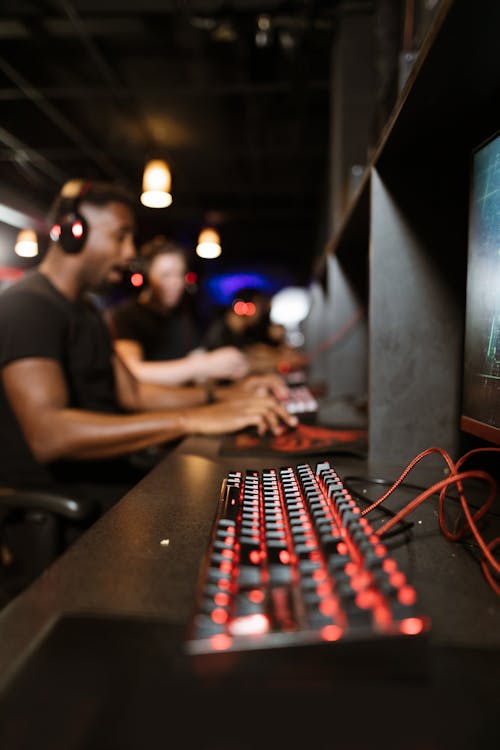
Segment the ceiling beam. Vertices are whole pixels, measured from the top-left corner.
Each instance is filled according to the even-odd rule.
[[[128,184],[128,181],[122,173],[103,151],[92,144],[84,134],[62,113],[34,86],[27,81],[7,60],[0,58],[0,71],[14,83],[25,96],[29,100],[42,111],[44,115],[66,135],[84,154],[101,168],[108,176]]]
[[[67,175],[42,154],[38,151],[29,147],[5,129],[0,126],[0,143],[4,144],[7,148],[8,159],[2,159],[5,161],[11,161],[17,164],[30,163],[37,168],[44,174],[54,180],[57,184],[61,184],[68,179]]]
[[[121,90],[121,86],[120,81],[112,66],[101,52],[91,35],[87,30],[84,22],[78,14],[73,4],[70,0],[58,0],[61,6],[98,72],[104,79],[108,93],[115,105],[120,116],[129,116],[129,113],[123,109],[123,98],[115,93]],[[137,118],[138,124],[142,131],[144,140],[150,150],[154,144],[154,137],[143,115]],[[129,98],[137,103],[137,97],[131,92],[126,89]]]
[[[170,85],[167,90],[164,86],[160,87],[142,86],[141,89],[133,90],[118,85],[112,88],[99,86],[41,87],[36,89],[36,93],[47,99],[57,100],[106,99],[111,95],[117,99],[160,99],[165,101],[182,99],[245,96],[249,95],[272,96],[279,94],[289,95],[293,90],[293,84],[288,81],[268,83],[207,84],[202,87],[190,86],[177,87]],[[0,101],[17,101],[26,99],[26,94],[18,88],[5,87],[0,89]],[[325,80],[307,80],[306,87],[308,91],[328,92],[330,86],[329,82]]]

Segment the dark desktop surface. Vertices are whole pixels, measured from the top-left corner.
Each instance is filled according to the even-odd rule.
[[[496,745],[500,723],[500,605],[482,575],[474,545],[464,546],[444,540],[437,523],[437,499],[433,497],[413,512],[411,533],[393,536],[390,552],[418,591],[422,610],[431,617],[432,627],[425,638],[401,642],[337,643],[303,650],[281,649],[210,662],[192,660],[184,648],[202,557],[207,544],[222,479],[229,470],[267,467],[276,463],[271,457],[221,457],[218,438],[193,438],[185,440],[30,587],[0,613],[0,747],[9,748],[143,748],[172,745],[193,748],[307,747],[312,748],[488,748]],[[365,478],[368,470],[362,458],[340,453],[329,457],[341,477]],[[395,493],[387,505],[396,511],[416,494],[408,487]],[[488,541],[500,533],[500,519],[494,512],[485,521],[483,532]],[[421,469],[412,481],[431,484],[437,472]],[[373,500],[382,493],[368,483],[364,487]]]

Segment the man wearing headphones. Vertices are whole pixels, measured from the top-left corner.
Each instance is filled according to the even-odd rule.
[[[146,278],[145,284],[138,296],[127,298],[110,310],[115,349],[136,377],[147,382],[176,385],[191,382],[201,382],[208,379],[223,380],[238,380],[249,373],[249,366],[246,355],[234,346],[218,347],[209,352],[200,348],[199,336],[185,291],[185,278],[188,266],[186,253],[183,247],[158,235],[140,248],[141,267]]]
[[[223,434],[254,425],[260,433],[270,431],[276,434],[297,423],[278,402],[285,387],[281,380],[251,378],[211,394],[205,386],[167,387],[139,382],[114,352],[106,323],[88,293],[106,282],[120,282],[125,268],[134,256],[134,200],[125,192],[112,184],[69,182],[56,200],[48,250],[38,267],[0,293],[0,443],[1,449],[0,482],[16,486],[59,489],[83,496],[97,486],[103,511],[124,494],[145,472],[132,460],[139,452],[155,450],[189,434]]]

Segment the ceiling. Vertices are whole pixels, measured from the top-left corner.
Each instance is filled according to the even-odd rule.
[[[45,212],[62,183],[73,177],[119,181],[139,195],[145,161],[152,156],[166,159],[171,167],[173,203],[168,209],[145,209],[138,203],[140,239],[162,232],[194,248],[199,230],[208,222],[218,226],[224,253],[216,262],[219,269],[273,267],[289,273],[292,283],[307,283],[315,258],[324,245],[323,227],[328,173],[331,52],[338,0],[226,0],[75,0],[47,1],[4,0],[0,5],[0,183]]]

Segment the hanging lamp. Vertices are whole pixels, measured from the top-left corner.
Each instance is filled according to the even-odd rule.
[[[23,229],[18,233],[14,249],[15,253],[19,256],[29,258],[38,256],[38,245],[37,236],[34,230],[30,229]]]
[[[168,165],[164,160],[158,159],[153,159],[148,162],[144,170],[142,186],[142,191],[140,199],[142,204],[151,208],[164,208],[172,204],[171,185],[171,173]]]
[[[206,259],[210,259],[217,258],[222,252],[219,233],[214,228],[206,227],[200,232],[196,249],[196,252],[199,257]]]

